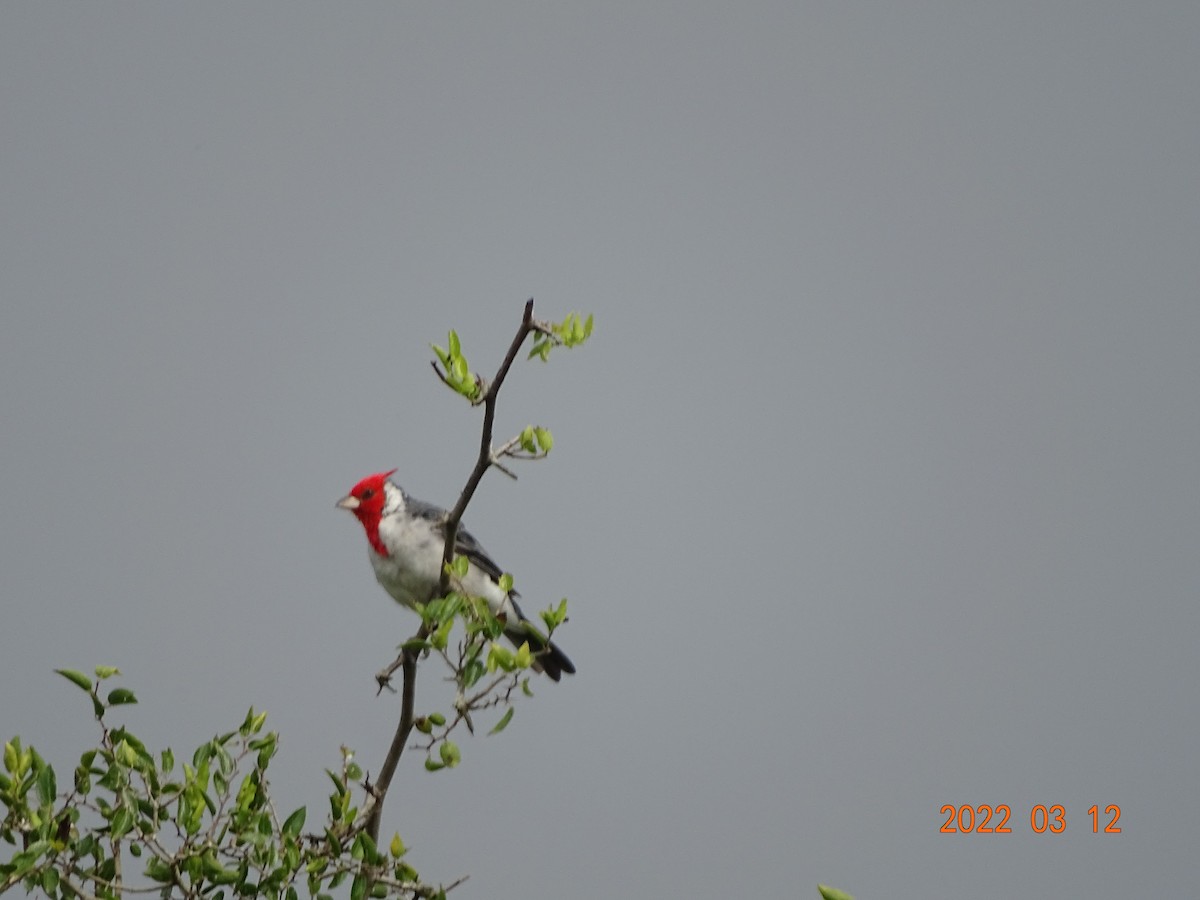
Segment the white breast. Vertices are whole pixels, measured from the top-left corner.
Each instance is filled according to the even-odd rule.
[[[396,601],[411,608],[418,602],[426,602],[434,591],[440,578],[444,540],[428,520],[401,516],[384,516],[380,523],[380,538],[389,551],[389,557],[383,557],[369,546],[369,556],[378,581]],[[475,566],[471,565],[462,587],[470,594],[484,598],[495,615],[505,614],[514,623],[518,617],[511,601],[495,582]]]

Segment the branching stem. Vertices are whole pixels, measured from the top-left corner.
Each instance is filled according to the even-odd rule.
[[[533,320],[533,298],[525,306],[521,323],[507,353],[494,378],[487,383],[482,399],[484,415],[479,455],[456,504],[448,515],[444,525],[445,533],[442,574],[435,592],[430,598],[444,596],[449,590],[449,564],[453,559],[459,525],[466,509],[487,469],[496,464],[492,443],[496,402],[500,388],[522,345],[531,331],[545,332],[545,327]],[[405,648],[391,667],[377,676],[381,689],[398,666],[402,671],[401,712],[399,723],[383,765],[371,790],[373,801],[367,824],[367,833],[378,847],[383,807],[392,779],[414,724],[414,707],[417,654]],[[423,624],[417,635],[417,640],[423,640],[429,634]]]
[[[447,517],[445,524],[445,540],[443,556],[443,569],[436,596],[443,596],[449,588],[448,572],[446,568],[453,558],[459,524],[466,509],[486,470],[494,463],[492,445],[495,411],[498,394],[506,376],[528,334],[539,327],[533,318],[533,298],[526,302],[521,323],[505,357],[494,377],[487,385],[483,398],[484,417],[479,454],[475,465],[456,504]]]

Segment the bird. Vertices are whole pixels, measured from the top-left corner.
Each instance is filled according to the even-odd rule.
[[[390,479],[397,469],[365,476],[335,506],[350,511],[362,525],[367,536],[369,558],[378,582],[398,603],[412,609],[432,598],[439,582],[443,564],[446,510],[408,495]],[[499,582],[503,572],[468,530],[458,527],[454,554],[466,557],[470,566],[461,586],[467,594],[484,598],[493,614],[503,623],[505,636],[518,648],[526,642],[533,655],[532,667],[558,682],[563,674],[576,674],[574,665],[558,646],[545,637],[520,609],[516,590],[505,592]]]

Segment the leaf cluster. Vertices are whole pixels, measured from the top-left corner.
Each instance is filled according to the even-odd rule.
[[[489,733],[500,733],[512,720],[517,692],[530,695],[528,670],[536,667],[537,649],[528,642],[513,650],[499,642],[505,627],[481,598],[471,596],[462,588],[469,561],[452,555],[458,523],[483,473],[493,465],[515,478],[500,459],[542,459],[555,443],[549,429],[530,425],[497,449],[491,443],[497,392],[526,337],[534,334],[533,356],[546,360],[553,346],[578,347],[592,334],[593,320],[572,312],[561,324],[533,320],[531,299],[508,353],[490,384],[470,370],[457,333],[450,330],[447,347],[434,346],[434,370],[446,385],[485,410],[480,456],[455,509],[447,518],[443,595],[421,607],[422,627],[392,666],[376,677],[382,687],[398,667],[404,670],[401,717],[394,740],[374,785],[366,780],[351,751],[343,747],[341,767],[330,771],[329,811],[319,831],[304,832],[308,812],[303,806],[281,818],[270,794],[267,772],[280,744],[277,733],[264,731],[266,715],[251,708],[240,726],[203,743],[179,766],[171,748],[153,754],[134,733],[109,721],[113,708],[138,702],[133,692],[121,686],[102,692],[102,684],[120,673],[114,666],[97,666],[93,678],[75,670],[56,670],[89,697],[100,734],[98,743],[81,754],[70,789],[60,791],[55,770],[16,736],[4,744],[0,788],[0,894],[19,884],[55,900],[115,900],[127,893],[156,893],[162,898],[268,897],[297,900],[302,889],[318,900],[328,900],[348,882],[351,900],[373,897],[442,898],[463,879],[444,886],[425,883],[405,859],[407,851],[398,833],[381,852],[379,834],[383,805],[401,753],[413,728],[422,736],[416,746],[425,751],[427,770],[457,767],[462,753],[450,736],[460,724],[474,732],[472,716],[484,710],[505,710]],[[439,654],[453,669],[457,692],[451,710],[413,717],[416,660],[420,654]],[[529,638],[541,648],[567,619],[566,600],[540,614],[547,634],[531,631]],[[512,589],[511,575],[500,579],[506,592]]]
[[[329,798],[329,813],[319,833],[302,833],[308,812],[302,806],[281,819],[268,790],[267,771],[278,748],[278,734],[263,731],[267,714],[250,710],[239,727],[199,745],[189,761],[178,764],[171,749],[152,754],[136,735],[107,721],[113,707],[137,702],[133,692],[119,686],[102,697],[101,683],[120,673],[112,666],[95,669],[95,680],[75,670],[57,670],[90,697],[100,732],[99,744],[82,752],[69,789],[59,792],[55,770],[16,736],[3,745],[4,774],[0,775],[0,841],[15,849],[0,864],[0,893],[18,884],[55,900],[115,898],[132,891],[152,891],[164,898],[259,896],[297,900],[301,891],[323,900],[348,881],[352,900],[367,897],[445,897],[445,888],[421,883],[417,872],[406,862],[404,844],[396,834],[386,852],[381,852],[365,830],[366,816],[354,799],[356,788],[365,791],[366,807],[374,801],[351,752],[344,750],[340,770],[328,772],[334,788]]]
[[[483,382],[480,377],[471,372],[469,364],[462,352],[461,343],[456,331],[450,330],[448,334],[448,346],[444,348],[435,344],[431,346],[441,366],[440,371],[435,364],[435,369],[445,384],[474,403],[481,398],[483,391]]]
[[[446,385],[475,404],[483,403],[488,383],[479,375],[473,372],[462,350],[461,341],[456,331],[452,329],[448,333],[447,345],[430,344],[437,358],[433,365],[434,370]],[[589,313],[585,319],[580,313],[572,312],[560,323],[529,319],[528,331],[534,334],[534,343],[526,359],[537,358],[546,362],[552,349],[558,346],[572,348],[584,344],[592,334],[595,318]]]
[[[579,313],[572,312],[560,323],[538,323],[538,335],[527,359],[540,358],[543,362],[548,361],[549,353],[554,346],[574,347],[582,344],[591,336],[594,322],[591,313],[584,320]]]
[[[474,715],[484,710],[502,707],[505,711],[488,733],[493,735],[504,730],[513,718],[517,696],[533,697],[529,674],[535,666],[538,653],[527,641],[515,649],[501,642],[506,624],[493,614],[485,599],[467,594],[462,583],[470,566],[467,558],[458,554],[447,567],[452,588],[448,594],[417,607],[423,621],[419,635],[405,644],[405,649],[418,655],[438,654],[450,668],[457,691],[451,710],[415,717],[414,728],[424,736],[414,747],[426,751],[425,769],[432,771],[458,766],[462,754],[449,735],[462,724],[474,734]],[[564,597],[557,606],[540,612],[547,633],[536,633],[541,648],[567,620],[567,601]],[[513,590],[512,576],[506,573],[500,577],[500,586],[506,591]]]
[[[533,459],[544,457],[554,444],[552,434],[540,426],[528,426],[499,449],[492,445],[498,394],[527,337],[550,342],[538,355],[544,359],[550,345],[580,345],[592,331],[592,321],[573,314],[558,325],[534,319],[532,298],[526,302],[521,321],[503,359],[490,382],[470,370],[457,332],[450,330],[446,347],[434,346],[433,371],[442,382],[483,410],[479,454],[455,505],[442,520],[444,572],[423,611],[422,624],[416,636],[405,643],[396,659],[375,676],[380,689],[391,688],[391,678],[398,669],[402,672],[400,718],[374,787],[377,800],[369,821],[369,834],[379,835],[383,805],[400,760],[414,729],[425,738],[415,746],[426,750],[426,767],[435,770],[457,766],[462,755],[447,735],[462,722],[473,732],[472,712],[499,705],[508,707],[492,732],[502,730],[512,718],[511,701],[518,686],[528,693],[528,682],[520,675],[525,668],[536,667],[536,650],[527,644],[514,652],[496,642],[503,630],[481,601],[464,594],[461,584],[468,562],[455,559],[458,531],[464,513],[486,471],[494,466],[515,479],[516,475],[502,464],[502,458]],[[418,658],[436,652],[454,669],[458,691],[451,714],[415,715],[415,684]],[[452,651],[451,634],[456,616],[463,623],[465,635]],[[541,648],[546,639],[531,631],[529,640]]]

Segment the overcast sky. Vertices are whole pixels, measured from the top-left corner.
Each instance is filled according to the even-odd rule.
[[[185,752],[260,707],[283,738],[272,786],[284,811],[306,802],[315,823],[343,743],[377,769],[399,712],[395,697],[375,697],[373,676],[416,624],[373,583],[360,526],[333,505],[362,475],[389,468],[414,496],[451,505],[474,461],[480,417],[431,377],[428,344],[456,327],[472,365],[494,371],[530,296],[542,317],[594,312],[597,331],[586,348],[515,368],[500,400],[499,437],[537,421],[557,438],[549,460],[485,479],[466,520],[536,609],[568,595],[572,619],[560,638],[580,673],[557,685],[542,680],[502,737],[463,739],[460,769],[428,775],[416,753],[402,763],[385,818],[429,881],[471,876],[454,898],[809,897],[826,881],[864,898],[1194,896],[1200,555],[1200,6],[1192,2],[889,3],[66,4],[5,2],[0,15],[0,732],[36,744],[64,776],[94,736],[85,699],[51,669],[118,664],[141,701],[125,719],[150,745]],[[1009,804],[1012,835],[942,835],[942,805]],[[1035,804],[1065,806],[1066,832],[1036,835],[1027,822]],[[427,665],[417,699],[423,711],[446,707],[449,689]],[[1091,805],[1120,805],[1120,835],[1092,834]]]

